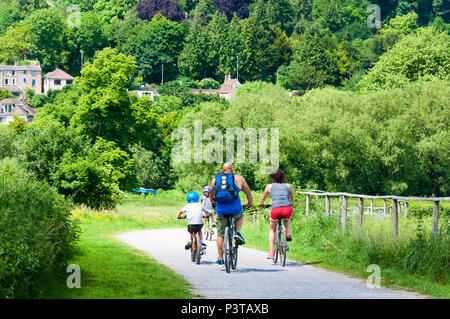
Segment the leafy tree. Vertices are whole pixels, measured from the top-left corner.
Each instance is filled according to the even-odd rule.
[[[246,19],[249,15],[249,7],[253,0],[213,0],[214,7],[220,12],[224,14],[231,20],[234,14],[240,19]]]
[[[29,43],[30,54],[35,58],[39,60],[44,73],[52,70],[57,66],[61,66],[67,62],[68,53],[65,49],[64,35],[66,31],[66,27],[58,13],[51,9],[41,9],[35,11],[25,20],[27,24],[31,26],[31,35]],[[52,30],[52,32],[48,32],[48,30]]]
[[[152,83],[161,81],[162,77],[163,68],[162,64],[164,64],[164,73],[165,81],[169,81],[175,77],[177,73],[177,62],[178,56],[183,48],[184,40],[187,33],[187,29],[186,25],[171,21],[159,14],[149,22],[143,25],[139,25],[135,38],[131,38],[123,47],[123,52],[135,57],[139,70],[139,75],[143,77],[144,81]]]
[[[199,86],[203,89],[217,89],[220,87],[220,83],[217,81],[213,79],[209,78],[204,78],[199,82]]]
[[[432,77],[436,77],[445,80],[449,81],[450,58],[449,51],[449,35],[446,33],[440,33],[431,27],[418,29],[415,33],[406,36],[397,43],[392,49],[385,53],[360,83],[360,88],[371,90],[383,88],[387,88],[402,87],[407,83]]]
[[[16,134],[15,133],[9,126],[1,126],[0,129],[0,160],[1,160],[7,157],[13,157],[15,153],[15,148],[13,142]]]
[[[250,16],[253,18],[256,23],[263,25],[267,28],[270,26],[274,26],[285,32],[289,35],[292,33],[294,26],[294,18],[295,12],[292,5],[291,1],[287,0],[257,0],[251,8]]]
[[[144,0],[139,2],[136,6],[139,18],[147,20],[152,20],[156,15],[161,14],[168,19],[173,21],[180,22],[184,21],[186,17],[184,13],[181,9],[180,5],[177,1],[171,0]]]
[[[382,34],[388,33],[390,32],[394,32],[402,36],[409,34],[418,27],[417,20],[418,22],[418,15],[414,12],[410,12],[403,16],[398,16],[390,20],[388,24],[381,30]]]
[[[29,54],[30,42],[32,31],[32,26],[22,21],[14,26],[9,28],[4,36],[0,38],[0,60],[4,63],[12,63],[22,57],[25,59]]]
[[[122,19],[131,6],[137,2],[137,0],[98,0],[93,7],[95,12],[99,14],[99,16],[103,23],[109,23],[115,19]]]
[[[9,123],[9,127],[17,134],[20,134],[24,132],[26,128],[26,124],[24,119],[20,117],[16,114],[13,114],[14,119],[15,120]]]
[[[198,20],[202,21],[203,25],[209,22],[216,11],[213,5],[212,0],[200,0],[195,7],[195,9],[191,12],[192,20]]]
[[[0,87],[0,100],[4,99],[13,98],[14,96],[9,90],[5,88],[6,89],[1,89]]]
[[[12,26],[15,22],[19,21],[21,17],[19,8],[9,1],[3,1],[1,2],[0,3],[0,36],[4,35],[4,34],[8,28],[8,27]]]

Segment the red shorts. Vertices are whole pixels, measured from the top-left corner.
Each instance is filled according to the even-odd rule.
[[[272,208],[271,212],[270,217],[272,221],[276,221],[278,216],[279,217],[282,216],[288,219],[290,219],[292,215],[293,211],[293,210],[292,206],[283,206],[285,207],[280,207]]]

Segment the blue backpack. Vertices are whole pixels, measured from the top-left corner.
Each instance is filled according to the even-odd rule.
[[[237,199],[239,195],[239,191],[235,183],[234,174],[230,173],[227,174],[222,172],[216,175],[215,182],[215,198],[214,196],[216,202],[221,204],[232,203]]]

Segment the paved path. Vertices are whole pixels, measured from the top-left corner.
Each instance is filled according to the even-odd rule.
[[[220,266],[215,263],[217,258],[216,241],[207,241],[207,254],[202,256],[201,265],[190,262],[190,253],[183,248],[188,238],[184,229],[161,229],[159,230],[141,230],[124,233],[115,237],[127,244],[151,255],[160,263],[164,264],[183,276],[190,283],[195,287],[194,292],[207,298],[230,299],[302,299],[315,298],[319,299],[338,298],[344,299],[355,298],[369,299],[374,298],[390,299],[395,298],[407,299],[412,298],[425,298],[419,294],[397,290],[390,290],[382,288],[368,288],[364,280],[352,278],[342,274],[332,272],[311,266],[288,260],[284,268],[266,259],[266,253],[258,250],[246,248],[242,245],[239,249],[238,268],[230,273],[226,273],[224,266]]]

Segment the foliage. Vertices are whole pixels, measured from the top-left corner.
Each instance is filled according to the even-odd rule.
[[[42,288],[47,278],[55,276],[55,272],[65,273],[65,266],[72,255],[76,238],[78,233],[75,222],[70,219],[69,203],[45,182],[39,181],[22,167],[15,160],[7,159],[0,162],[0,254],[2,262],[0,264],[0,298],[22,298],[39,297],[42,292]]]
[[[182,10],[178,1],[170,0],[144,0],[139,2],[136,6],[138,13],[139,18],[147,20],[152,20],[155,15],[161,14],[171,21],[181,22],[185,20],[185,16]]]
[[[214,7],[220,12],[226,15],[230,21],[234,14],[240,19],[246,19],[249,15],[249,7],[253,0],[213,0]]]
[[[13,121],[9,123],[9,127],[17,134],[19,134],[25,131],[26,127],[27,124],[26,124],[24,119],[20,117],[16,114],[13,114],[14,121],[13,119]]]
[[[450,63],[449,34],[438,32],[432,27],[418,29],[416,32],[402,38],[392,49],[385,53],[367,75],[362,80],[360,84],[361,89],[370,90],[401,87],[410,82],[417,81],[422,79],[426,80],[433,77],[448,81],[450,78]]]

